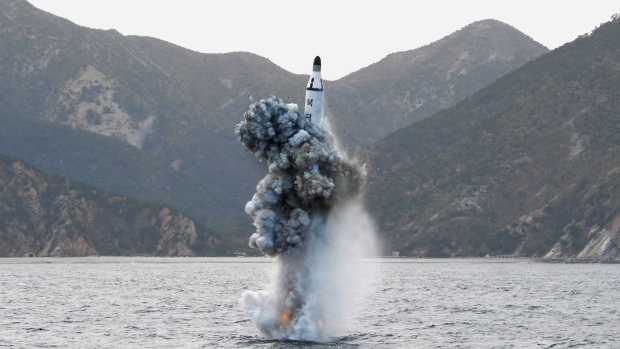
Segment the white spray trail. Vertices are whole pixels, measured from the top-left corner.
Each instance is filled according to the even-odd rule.
[[[333,137],[323,128],[311,123],[307,118],[299,113],[297,105],[284,103],[273,97],[251,105],[242,122],[235,126],[235,134],[240,142],[261,160],[267,162],[269,172],[257,186],[257,192],[246,206],[246,212],[252,216],[257,231],[251,236],[249,245],[277,259],[278,273],[268,291],[244,291],[240,303],[260,330],[269,338],[326,341],[347,330],[364,286],[372,277],[372,265],[362,262],[362,258],[376,254],[373,224],[360,203],[366,176],[364,166],[346,156],[336,148]]]

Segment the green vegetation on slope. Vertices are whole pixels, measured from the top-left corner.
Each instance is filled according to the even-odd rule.
[[[618,65],[620,34],[620,21],[616,20],[600,26],[589,37],[582,37],[543,56],[502,78],[454,107],[390,135],[375,148],[372,162],[374,170],[369,202],[378,217],[382,232],[393,248],[400,249],[406,254],[433,256],[501,254],[543,256],[561,239],[565,241],[564,256],[576,255],[590,238],[589,234],[606,227],[610,230],[619,213],[618,170],[620,122],[620,72]]]

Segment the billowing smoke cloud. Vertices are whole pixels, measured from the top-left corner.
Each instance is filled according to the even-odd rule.
[[[360,267],[360,258],[374,253],[375,244],[372,223],[359,203],[366,177],[364,166],[344,155],[336,147],[333,137],[323,128],[312,123],[298,111],[297,104],[284,104],[280,99],[273,97],[251,105],[242,122],[235,126],[235,134],[240,142],[259,159],[267,163],[269,173],[257,184],[257,192],[246,206],[246,212],[253,218],[256,231],[250,238],[250,246],[276,258],[279,271],[269,291],[245,292],[240,301],[246,312],[251,315],[258,328],[268,337],[322,341],[327,340],[342,331],[345,317],[352,313],[353,290],[360,290],[364,275],[369,275],[368,266]]]

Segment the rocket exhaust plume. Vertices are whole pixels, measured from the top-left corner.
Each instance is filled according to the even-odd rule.
[[[268,174],[257,184],[257,191],[244,210],[253,218],[256,231],[250,238],[249,245],[275,258],[278,271],[267,291],[245,291],[240,300],[241,306],[252,318],[259,330],[268,338],[319,341],[329,341],[346,330],[352,319],[360,292],[372,276],[373,265],[361,261],[363,257],[376,254],[373,225],[361,203],[366,174],[364,166],[337,149],[333,137],[324,128],[299,112],[297,104],[284,104],[280,98],[272,97],[252,104],[235,130],[236,138],[260,160],[268,164]]]
[[[235,133],[239,141],[260,160],[268,163],[269,174],[257,185],[257,192],[246,206],[246,212],[253,217],[257,232],[250,238],[250,246],[261,250],[272,257],[303,245],[311,223],[324,223],[331,208],[340,201],[358,196],[364,184],[365,174],[364,168],[353,161],[347,159],[335,149],[333,139],[329,134],[300,114],[295,104],[285,105],[274,97],[251,105],[242,122],[236,126]]]

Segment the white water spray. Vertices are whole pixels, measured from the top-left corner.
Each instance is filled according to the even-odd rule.
[[[273,97],[251,105],[242,122],[236,126],[235,133],[239,141],[262,161],[267,161],[269,172],[257,186],[257,192],[246,206],[246,212],[252,216],[257,230],[250,239],[250,245],[275,258],[279,272],[267,291],[245,291],[240,301],[243,308],[252,318],[258,328],[269,338],[320,341],[327,341],[347,330],[368,283],[373,277],[373,266],[362,258],[376,255],[376,242],[372,221],[364,210],[361,201],[366,174],[365,168],[354,159],[350,159],[337,149],[333,137],[323,128],[313,124],[300,114],[296,104],[286,104]]]

